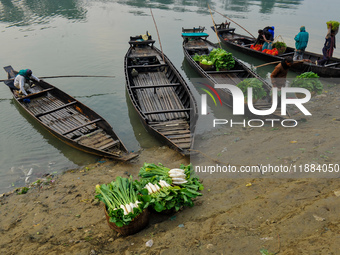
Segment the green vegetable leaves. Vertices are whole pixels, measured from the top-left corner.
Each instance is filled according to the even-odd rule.
[[[305,72],[298,76],[294,79],[291,85],[291,87],[297,87],[304,88],[310,91],[311,92],[316,92],[317,94],[321,94],[323,90],[323,85],[319,79],[319,77],[316,73],[312,72]]]
[[[334,31],[338,30],[339,26],[339,22],[335,21],[328,21],[327,23],[326,21],[327,27],[330,25],[331,25],[332,30],[336,30]]]
[[[232,53],[229,53],[224,50],[220,48],[216,48],[211,51],[209,55],[198,55],[197,53],[193,56],[193,60],[201,63],[207,65],[215,65],[217,71],[222,70],[220,69],[228,70],[232,69],[235,65],[235,61],[232,55]]]
[[[228,53],[224,50],[220,48],[216,48],[211,51],[209,55],[210,59],[214,64],[216,68],[217,72],[218,71],[221,69],[225,69],[229,70],[233,68],[235,65],[235,61],[231,53]]]
[[[247,99],[248,87],[252,87],[253,99],[260,99],[266,96],[267,94],[263,87],[263,83],[257,79],[255,78],[248,78],[237,84],[237,87],[240,88]]]

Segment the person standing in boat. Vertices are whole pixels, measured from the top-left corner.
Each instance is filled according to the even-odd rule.
[[[296,49],[294,53],[293,59],[294,61],[298,60],[302,60],[303,58],[304,53],[308,43],[309,37],[309,33],[305,31],[305,26],[301,26],[300,28],[300,32],[296,35],[294,39],[295,41],[295,45]]]
[[[293,61],[292,57],[287,57],[278,64],[273,71],[270,76],[273,87],[276,87],[280,89],[286,85],[286,79],[288,72],[289,68],[292,66],[293,62]]]
[[[30,87],[29,82],[30,80],[34,80],[38,82],[41,80],[33,75],[31,70],[29,69],[23,69],[21,70],[20,70],[14,80],[14,86],[19,89],[19,94],[22,94],[26,96],[29,94],[25,91],[28,90]]]
[[[330,23],[328,26],[328,30],[325,40],[324,46],[322,50],[323,54],[323,58],[322,59],[315,62],[316,65],[322,65],[322,66],[332,57],[333,53],[333,52],[336,47],[335,37],[338,31],[339,30],[332,30],[332,27]]]

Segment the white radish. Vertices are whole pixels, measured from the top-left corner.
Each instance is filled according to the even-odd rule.
[[[155,186],[151,183],[149,183],[149,187],[152,189],[153,193],[157,192],[157,190]]]
[[[170,186],[166,181],[162,180],[160,180],[160,183],[164,184],[163,185],[163,187],[169,187]]]
[[[167,173],[169,174],[173,174],[174,173],[179,174],[183,174],[184,172],[184,170],[183,169],[175,168],[173,169],[172,169]]]
[[[159,183],[162,188],[166,187],[165,186],[163,182],[162,181],[161,179],[159,182]]]
[[[136,208],[138,208],[138,204],[141,203],[141,202],[137,200],[134,204]]]
[[[186,175],[184,174],[178,174],[172,173],[174,174],[169,174],[169,177],[174,178],[186,178]]]
[[[174,182],[172,183],[177,185],[187,183],[187,180],[183,180],[181,181],[172,181]]]
[[[146,183],[145,188],[147,188],[148,192],[148,194],[152,194],[153,192],[151,188],[150,188],[148,183],[147,185]]]
[[[156,187],[157,191],[160,191],[161,189],[158,184],[153,185]]]
[[[178,182],[187,181],[183,178],[172,178],[172,181],[174,182]]]
[[[133,212],[133,208],[135,208],[136,207],[134,203],[130,202],[129,204],[132,212]]]
[[[129,204],[126,204],[125,206],[127,210],[128,214],[129,213],[133,210],[132,209]]]
[[[127,215],[128,213],[128,212],[125,206],[124,205],[120,205],[120,209],[121,207],[124,211],[124,215]]]

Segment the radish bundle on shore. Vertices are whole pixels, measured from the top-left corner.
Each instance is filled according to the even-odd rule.
[[[96,185],[96,196],[94,196],[105,204],[107,213],[110,217],[110,222],[114,223],[119,227],[127,225],[136,217],[143,212],[147,205],[141,201],[138,196],[138,192],[135,187],[133,183],[132,178],[123,178],[119,176],[115,180],[108,184]]]
[[[203,190],[203,185],[200,183],[199,178],[193,175],[191,164],[187,166],[181,165],[180,168],[176,168],[172,169],[165,167],[161,164],[144,163],[143,167],[140,169],[139,176],[141,177],[141,181],[136,181],[136,187],[141,190],[142,198],[144,202],[149,203],[152,208],[159,212],[166,210],[173,210],[177,211],[184,206],[188,206],[192,207],[194,204],[193,199],[202,195],[199,191]]]

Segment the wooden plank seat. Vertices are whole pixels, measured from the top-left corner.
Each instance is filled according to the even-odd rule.
[[[247,71],[245,70],[226,70],[224,71],[206,71],[206,73],[211,74],[217,74],[232,73],[242,73]]]
[[[120,143],[118,140],[113,140],[113,141],[107,144],[102,146],[103,147],[97,148],[100,150],[104,150],[108,148],[112,147]]]
[[[130,40],[129,43],[131,45],[137,45],[150,44],[151,42],[152,46],[155,42],[155,40],[139,40],[141,41],[137,40]]]
[[[74,128],[62,133],[62,135],[65,135],[75,131],[86,126],[93,124],[97,122],[102,121],[102,120],[103,119],[99,118],[97,119],[96,119],[92,121],[86,123],[82,125],[80,125]]]
[[[47,92],[52,90],[55,88],[50,88],[43,90],[36,93],[33,93],[26,96],[21,97],[17,100],[21,101],[26,98],[29,98],[34,97]]]
[[[135,86],[131,86],[131,89],[139,89],[154,88],[168,87],[181,86],[181,84],[179,83],[173,83],[169,84],[161,84],[149,85]]]
[[[71,102],[56,108],[51,110],[36,114],[35,113],[35,117],[39,117],[38,118],[44,115],[46,115],[60,110],[70,106],[77,103],[77,101],[72,101],[74,102]]]
[[[151,65],[134,65],[128,66],[129,69],[136,68],[143,68],[156,67],[167,66],[167,64],[153,64]]]
[[[166,113],[181,112],[185,112],[193,110],[191,109],[193,108],[189,108],[185,109],[178,109],[162,110],[154,111],[146,112],[142,112],[146,115],[153,114]]]

